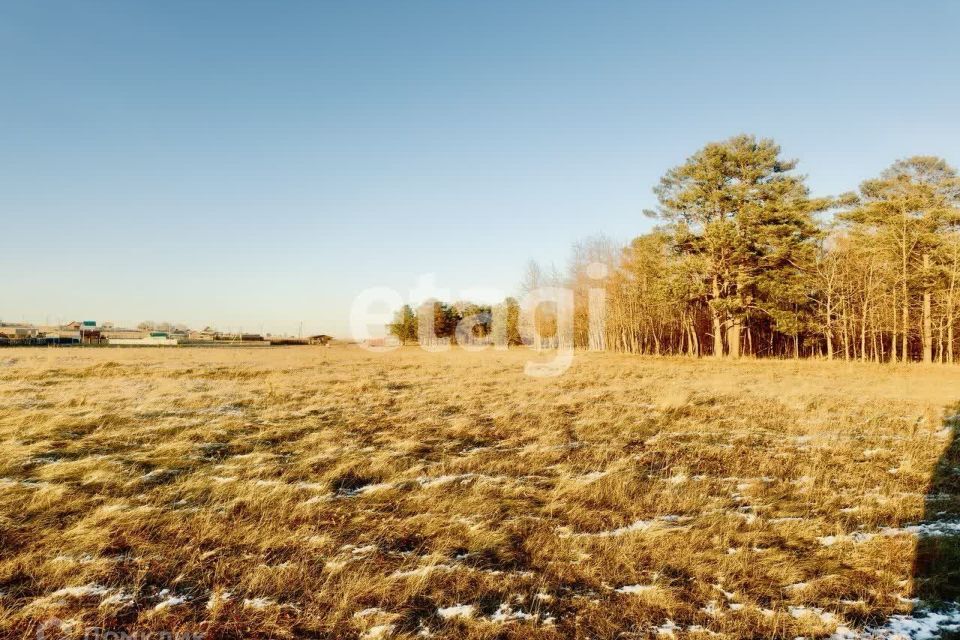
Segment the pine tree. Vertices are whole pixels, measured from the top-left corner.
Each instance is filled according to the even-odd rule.
[[[722,356],[725,349],[730,356],[739,357],[742,352],[741,335],[750,315],[757,313],[780,314],[798,299],[802,269],[796,263],[812,258],[811,240],[819,233],[812,214],[827,207],[829,200],[811,200],[803,178],[791,172],[797,163],[780,158],[780,147],[771,140],[742,134],[723,142],[708,144],[681,165],[667,172],[655,189],[660,205],[656,215],[666,222],[676,248],[680,253],[699,257],[703,262],[707,304],[710,311],[714,356]]]
[[[390,334],[396,337],[401,343],[405,345],[409,342],[416,340],[418,335],[418,320],[416,315],[410,305],[405,305],[395,313],[394,321],[389,327]]]

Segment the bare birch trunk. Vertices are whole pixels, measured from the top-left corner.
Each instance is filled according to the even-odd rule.
[[[898,363],[897,342],[897,305],[896,290],[894,286],[893,296],[892,331],[890,347],[891,352],[890,363]]]
[[[826,320],[826,328],[827,360],[833,361],[834,355],[832,320],[832,295],[828,294],[827,299],[827,305],[826,309],[827,313]]]
[[[908,275],[908,261],[906,245],[906,240],[903,240],[902,255],[902,297],[902,318],[901,327],[903,332],[902,339],[902,358],[905,363],[909,360],[908,342],[909,334],[909,298]]]
[[[736,359],[740,357],[741,353],[741,337],[742,323],[741,319],[737,318],[729,321],[727,332],[727,343],[729,356]]]
[[[713,357],[720,358],[724,356],[723,331],[723,321],[718,310],[711,304],[711,311],[713,330]],[[717,302],[720,298],[720,289],[718,277],[714,275],[712,281],[712,288],[713,300]]]
[[[923,303],[922,331],[923,335],[923,361],[928,364],[932,363],[933,359],[932,318],[932,308],[931,293],[928,285],[924,284]],[[929,254],[924,254],[923,259],[923,265],[925,276],[930,269],[930,258]]]

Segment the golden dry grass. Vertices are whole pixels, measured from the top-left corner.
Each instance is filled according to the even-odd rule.
[[[204,632],[207,638],[408,638],[427,633],[439,638],[603,638],[652,636],[756,638],[824,637],[842,627],[861,628],[913,607],[915,535],[891,529],[929,519],[931,499],[944,517],[958,512],[952,494],[928,496],[935,466],[950,442],[960,389],[960,368],[773,361],[728,363],[579,353],[570,371],[558,378],[531,378],[522,373],[529,351],[430,354],[411,348],[384,355],[337,348],[119,350],[2,350],[0,359],[0,630],[4,638],[32,638],[38,625],[55,615],[77,634],[89,626],[128,631]]]

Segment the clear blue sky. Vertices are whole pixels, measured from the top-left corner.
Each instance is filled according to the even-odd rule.
[[[735,3],[723,2],[191,2],[1,2],[0,15],[0,319],[94,319],[130,323],[150,319],[293,332],[302,319],[307,331],[344,332],[353,294],[375,284],[410,290],[420,273],[434,272],[439,285],[455,290],[478,285],[513,290],[528,258],[563,264],[572,241],[601,232],[623,241],[651,227],[640,211],[655,204],[651,189],[661,174],[707,142],[742,132],[774,137],[799,164],[817,195],[847,191],[900,156],[935,153],[960,164],[960,2]]]

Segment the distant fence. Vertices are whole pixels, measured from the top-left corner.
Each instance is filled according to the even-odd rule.
[[[112,346],[175,346],[179,344],[178,339],[166,338],[147,338],[143,339],[110,339],[108,344]]]

